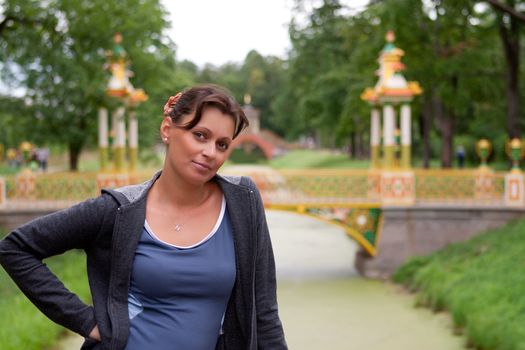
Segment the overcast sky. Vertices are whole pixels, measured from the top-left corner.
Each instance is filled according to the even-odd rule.
[[[219,65],[229,62],[242,62],[249,51],[253,48],[263,55],[276,55],[284,58],[290,46],[288,34],[288,25],[292,16],[293,0],[193,0],[189,1],[171,0],[160,0],[169,12],[172,26],[169,33],[172,39],[177,45],[177,60],[187,59],[201,66],[207,63]],[[352,7],[359,7],[367,3],[367,0],[344,0],[340,2]]]

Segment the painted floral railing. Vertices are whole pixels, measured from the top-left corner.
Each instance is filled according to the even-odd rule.
[[[488,172],[472,170],[415,170],[415,177],[416,181],[415,192],[416,203],[423,204],[431,204],[435,203],[444,204],[492,205],[500,205],[504,203],[505,181],[505,173],[501,172]]]
[[[265,206],[269,208],[289,210],[316,217],[342,227],[348,235],[357,241],[369,255],[376,255],[382,227],[382,208],[386,205],[463,205],[500,206],[505,205],[505,173],[497,173],[488,171],[422,170],[381,172],[376,170],[285,170],[277,171],[265,168],[226,168],[221,175],[248,175],[255,181],[261,192]],[[26,172],[18,175],[3,178],[6,198],[3,202],[15,209],[61,207],[98,195],[100,189],[123,186],[128,184],[141,182],[151,177],[151,172],[131,175],[125,174],[99,174],[93,173],[71,174],[37,174]]]
[[[7,201],[65,201],[76,202],[95,197],[99,194],[102,187],[116,187],[116,185],[125,185],[131,183],[137,183],[149,177],[149,175],[141,174],[131,177],[128,175],[103,175],[95,173],[68,173],[36,174],[27,172],[12,176],[4,176]],[[106,178],[111,177],[113,185]],[[124,176],[123,180],[117,181],[120,177]]]
[[[246,171],[242,173],[253,178],[261,190],[264,199],[268,206],[273,206],[290,204],[319,205],[347,204],[353,206],[360,204],[368,206],[382,202],[385,186],[381,179],[382,171],[362,169],[353,170],[298,170],[262,171],[258,170]],[[471,170],[429,170],[419,169],[413,171],[413,204],[422,204],[501,205],[504,201],[504,181],[505,173]],[[232,173],[238,175],[242,172]]]
[[[366,169],[346,170],[272,170],[264,169],[242,170],[226,170],[221,174],[240,175],[247,175],[253,178],[261,191],[265,204],[269,206],[293,204],[319,205],[347,204],[351,206],[360,203],[366,205],[382,203],[381,172]],[[472,170],[429,170],[413,169],[415,204],[444,204],[499,205],[503,203],[505,173],[497,172],[483,172]],[[56,174],[30,174],[4,177],[7,201],[26,200],[61,200],[78,201],[98,195],[101,187],[112,187],[145,181],[152,173],[143,173],[132,176],[126,175],[98,175],[94,173],[73,174],[69,173],[58,173]]]

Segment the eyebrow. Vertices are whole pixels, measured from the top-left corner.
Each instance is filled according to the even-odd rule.
[[[197,125],[192,129],[199,128],[204,129],[206,131],[211,134],[214,134],[210,129],[204,126],[201,126]],[[218,138],[221,140],[227,140],[232,141],[233,139],[233,138],[225,136],[225,137]]]

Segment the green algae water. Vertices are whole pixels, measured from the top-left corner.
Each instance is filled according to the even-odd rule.
[[[453,335],[452,322],[447,314],[436,314],[426,309],[414,307],[414,297],[406,292],[399,286],[386,282],[361,278],[353,268],[354,256],[358,246],[345,235],[342,230],[311,218],[292,213],[268,211],[267,215],[273,242],[277,265],[279,309],[290,349],[312,350],[316,349],[375,350],[464,350],[465,338]]]
[[[285,328],[286,336],[290,349],[315,350],[313,349],[378,350],[463,350],[464,338],[453,335],[450,318],[445,314],[433,314],[430,310],[413,308],[413,297],[400,290],[396,286],[388,285],[378,281],[357,279],[347,279],[300,282],[280,282],[279,287],[279,298],[280,314]]]

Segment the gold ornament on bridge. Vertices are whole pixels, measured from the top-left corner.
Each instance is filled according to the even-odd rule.
[[[369,216],[369,209],[353,209],[347,219],[346,224],[354,228],[361,233],[374,230],[374,221]]]
[[[492,149],[492,147],[490,141],[486,139],[480,139],[476,144],[476,151],[481,160],[480,170],[481,169],[488,169],[487,161],[491,153]]]
[[[23,157],[26,162],[29,162],[31,155],[32,149],[33,151],[33,145],[29,142],[27,141],[23,141],[19,146],[19,150],[21,153]]]
[[[520,168],[519,163],[523,158],[525,154],[525,144],[518,138],[513,138],[506,143],[506,151],[507,155],[511,158],[512,162],[512,167],[511,171],[516,173],[517,172],[521,172]]]

